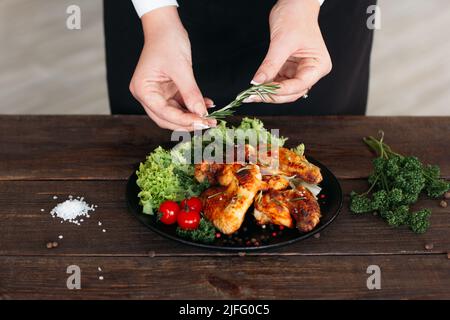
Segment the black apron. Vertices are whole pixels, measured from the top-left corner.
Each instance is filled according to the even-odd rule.
[[[249,87],[249,83],[265,56],[269,45],[269,33],[268,16],[276,0],[179,0],[179,13],[182,21],[189,34],[191,43],[194,73],[198,84],[204,96],[210,97],[219,108],[233,100],[237,93]],[[326,0],[321,9],[319,20],[322,32],[333,62],[333,71],[313,87],[307,99],[301,99],[295,102],[281,105],[262,104],[246,104],[239,108],[236,114],[247,115],[308,115],[365,114],[367,102],[369,77],[370,56],[374,31],[367,29],[366,22],[369,16],[366,12],[369,5],[375,4],[377,0]],[[128,88],[143,45],[143,35],[140,21],[130,0],[104,0],[104,14],[108,87],[111,110],[112,114],[145,114],[144,110],[132,96]]]

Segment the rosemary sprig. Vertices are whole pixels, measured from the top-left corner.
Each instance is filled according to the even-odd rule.
[[[304,197],[296,197],[298,198],[293,198],[288,201],[294,202],[302,200],[306,200],[306,198]]]
[[[224,193],[224,191],[220,191],[222,192],[218,192],[214,194],[208,196],[207,198],[210,199],[220,195]]]
[[[212,119],[222,120],[228,116],[232,115],[235,111],[235,108],[239,107],[243,102],[247,98],[251,96],[259,96],[264,102],[267,98],[272,99],[271,95],[275,95],[277,90],[279,89],[279,85],[275,84],[268,84],[254,85],[248,89],[238,94],[234,101],[233,101],[226,106],[220,109],[213,112],[206,117]]]

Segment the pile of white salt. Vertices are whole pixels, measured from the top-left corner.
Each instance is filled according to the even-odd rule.
[[[85,217],[89,219],[91,211],[95,211],[96,206],[90,205],[84,201],[84,197],[78,198],[74,198],[71,196],[69,196],[69,199],[55,206],[50,212],[53,218],[57,217],[63,220],[61,223],[64,221],[80,225],[80,222],[83,222],[84,220],[79,218]]]

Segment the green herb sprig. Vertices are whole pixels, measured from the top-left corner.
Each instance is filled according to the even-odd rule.
[[[233,101],[226,106],[209,114],[207,118],[213,119],[222,120],[231,115],[235,112],[235,109],[241,105],[245,99],[251,96],[259,96],[263,102],[269,99],[274,99],[270,96],[276,95],[276,91],[281,87],[276,84],[268,84],[254,85],[248,89],[238,94],[234,101]]]

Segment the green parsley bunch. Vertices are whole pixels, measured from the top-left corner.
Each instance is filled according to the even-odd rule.
[[[373,160],[373,171],[368,179],[370,187],[364,194],[351,193],[350,210],[357,215],[369,212],[377,212],[389,225],[394,227],[407,226],[415,233],[424,233],[430,225],[429,218],[432,210],[426,209],[411,213],[409,206],[418,201],[419,196],[422,192],[432,198],[438,198],[450,189],[450,183],[440,178],[440,167],[433,165],[425,165],[415,156],[404,156],[395,152],[383,142],[385,133],[381,132],[381,138],[368,137],[363,139],[370,148],[377,153],[378,157]]]

